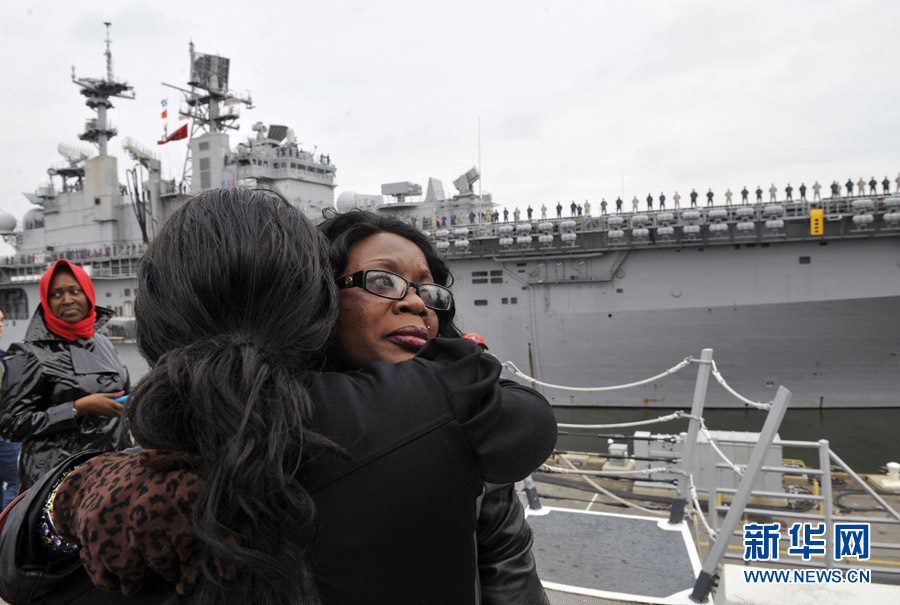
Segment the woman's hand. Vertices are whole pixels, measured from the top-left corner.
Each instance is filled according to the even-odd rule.
[[[125,392],[123,391],[112,393],[97,393],[85,396],[78,399],[72,404],[78,416],[80,415],[90,414],[111,417],[120,417],[124,409],[124,405],[114,400]]]

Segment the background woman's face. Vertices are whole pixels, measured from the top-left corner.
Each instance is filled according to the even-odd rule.
[[[90,310],[90,303],[80,284],[70,272],[57,270],[51,278],[48,290],[48,302],[52,313],[58,318],[68,323],[73,324],[77,323],[86,317]]]
[[[435,311],[426,307],[414,289],[410,287],[404,300],[393,300],[376,296],[359,287],[341,290],[339,300],[339,315],[335,330],[335,351],[344,367],[356,369],[372,361],[400,362],[412,358],[428,339],[436,336],[438,331],[438,319]],[[412,241],[393,233],[381,232],[368,237],[351,248],[342,276],[366,269],[381,269],[393,272],[414,283],[432,283],[433,279],[424,255]]]

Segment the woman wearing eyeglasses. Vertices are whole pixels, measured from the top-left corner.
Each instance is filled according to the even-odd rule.
[[[59,260],[44,273],[39,284],[41,303],[27,328],[25,342],[12,343],[5,358],[6,370],[2,383],[2,402],[0,406],[0,437],[9,441],[22,443],[19,459],[19,493],[25,491],[41,476],[70,455],[88,449],[111,451],[127,448],[131,443],[123,430],[120,418],[123,406],[114,399],[129,390],[128,371],[109,340],[94,331],[112,317],[112,311],[95,305],[93,284],[85,271],[65,260]]]
[[[332,217],[319,225],[330,241],[330,259],[340,292],[338,320],[333,334],[329,362],[336,369],[355,370],[377,361],[397,363],[413,358],[434,337],[459,338],[461,333],[454,323],[455,308],[449,286],[452,280],[449,270],[424,233],[393,217],[361,211],[352,211]],[[470,543],[477,556],[476,589],[484,605],[546,603],[546,597],[537,575],[531,550],[532,534],[512,485],[497,485],[486,483],[480,497],[476,532]],[[505,400],[522,409],[530,409],[543,437],[531,446],[546,457],[551,453],[556,441],[556,424],[550,407],[541,395],[512,381],[500,380],[500,390]],[[511,444],[521,427],[509,425],[487,438],[496,445]],[[419,562],[422,567],[442,564],[439,559]],[[435,469],[432,481],[442,481],[442,469]],[[471,497],[460,486],[458,498]]]

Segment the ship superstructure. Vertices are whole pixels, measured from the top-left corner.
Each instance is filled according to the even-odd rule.
[[[791,387],[793,407],[886,407],[900,404],[900,195],[846,196],[608,214],[545,211],[502,216],[491,195],[474,192],[480,174],[474,167],[453,181],[457,193],[446,196],[442,182],[430,178],[424,197],[420,185],[406,181],[385,184],[379,194],[334,193],[336,169],[328,155],[305,151],[287,126],[255,124],[251,138],[232,147],[227,132],[237,121],[239,104],[251,105],[249,95],[239,97],[228,91],[228,59],[192,52],[192,75],[180,113],[191,119],[189,154],[181,182],[161,179],[159,159],[136,143],[127,141],[124,148],[136,163],[127,185],[118,184],[116,162],[104,145],[115,132],[108,123],[109,98],[129,92],[108,73],[105,80],[77,80],[97,115],[83,136],[98,146],[98,156],[70,147],[61,147],[67,162],[50,173],[57,182],[43,185],[27,197],[37,206],[24,215],[21,230],[12,230],[10,217],[0,217],[0,230],[17,245],[17,254],[0,264],[0,302],[7,311],[7,338],[20,339],[38,302],[37,280],[55,258],[66,257],[84,266],[94,278],[99,304],[116,309],[119,319],[110,324],[111,335],[126,343],[133,316],[136,265],[144,246],[160,223],[192,193],[216,186],[264,187],[277,190],[316,221],[325,207],[360,208],[396,215],[428,233],[452,269],[458,324],[485,337],[492,353],[539,380],[574,387],[606,386],[645,379],[706,348],[714,348],[719,369],[738,392],[768,402],[779,383]],[[682,408],[690,404],[695,380],[682,372],[635,389],[608,393],[542,389],[554,405]],[[710,389],[706,407],[743,406],[722,390]]]

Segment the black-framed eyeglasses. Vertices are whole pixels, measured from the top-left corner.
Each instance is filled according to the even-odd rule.
[[[377,269],[366,269],[337,279],[337,284],[340,289],[359,287],[377,296],[389,299],[398,300],[405,298],[410,287],[414,288],[426,307],[439,311],[445,311],[451,309],[453,302],[452,293],[446,287],[432,283],[414,283],[393,272]]]

